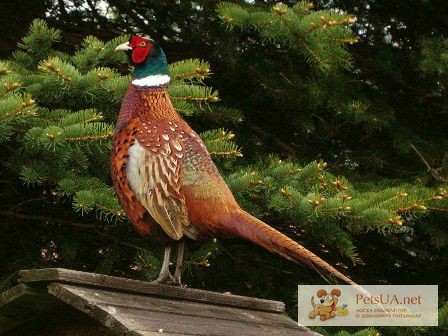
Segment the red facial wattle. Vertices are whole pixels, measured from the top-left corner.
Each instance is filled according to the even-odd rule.
[[[153,46],[147,39],[138,36],[134,36],[131,40],[129,44],[129,46],[133,49],[132,51],[131,58],[134,63],[137,64],[144,62],[147,57],[149,54]]]
[[[149,51],[149,48],[145,48],[137,47],[132,52],[132,53],[131,57],[133,62],[137,64],[141,63],[145,60],[148,55]]]

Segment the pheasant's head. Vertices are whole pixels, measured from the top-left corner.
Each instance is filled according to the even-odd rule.
[[[117,50],[125,51],[129,58],[129,63],[135,67],[132,75],[133,79],[142,79],[151,76],[155,76],[159,75],[164,76],[168,76],[168,67],[166,57],[160,46],[152,39],[148,36],[140,37],[142,36],[132,36],[129,41],[119,45],[114,49]]]

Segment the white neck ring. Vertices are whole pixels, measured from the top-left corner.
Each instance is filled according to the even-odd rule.
[[[153,75],[142,78],[132,80],[132,84],[141,87],[157,87],[161,86],[166,85],[170,82],[170,76],[166,75],[158,74],[157,75]]]

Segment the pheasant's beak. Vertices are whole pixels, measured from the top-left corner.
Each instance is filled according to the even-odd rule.
[[[132,50],[132,47],[129,46],[129,42],[124,42],[126,43],[123,43],[119,45],[115,48],[115,51],[123,51]]]

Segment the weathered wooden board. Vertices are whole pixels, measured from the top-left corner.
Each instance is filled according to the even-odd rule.
[[[293,335],[308,336],[317,335],[281,314],[272,313],[244,308],[233,308],[220,306],[210,303],[188,302],[181,300],[171,300],[140,294],[133,294],[100,288],[88,287],[57,283],[49,283],[48,290],[51,295],[89,315],[111,329],[118,334],[139,336],[143,335],[148,336],[164,333],[170,335],[201,335],[220,336],[237,335],[259,336],[268,335],[289,336]]]
[[[8,290],[0,294],[0,308],[5,306],[13,301],[22,297],[26,295],[33,295],[35,294],[35,290],[24,284],[19,284]]]
[[[44,292],[43,291],[34,289],[24,284],[20,284],[2,293],[0,296],[0,335],[1,335],[23,323],[35,318],[37,313],[45,311],[50,305],[56,304],[59,302]]]
[[[254,310],[258,310],[277,313],[284,313],[285,307],[283,302],[260,299],[235,295],[227,295],[219,293],[196,289],[178,287],[122,278],[91,273],[70,270],[57,268],[49,268],[47,269],[25,270],[19,272],[20,281],[24,283],[43,282],[60,282],[93,286],[103,288],[110,288],[130,292],[148,294],[170,298],[180,299],[199,302],[203,302],[232,307],[248,308]]]
[[[103,335],[108,335],[108,330],[116,335],[135,336],[153,336],[164,334],[172,336],[191,335],[232,336],[237,335],[260,336],[268,335],[281,336],[291,335],[308,336],[320,335],[308,330],[282,314],[285,305],[280,302],[192,289],[157,284],[96,274],[60,269],[22,270],[19,274],[22,283],[0,297],[0,318],[4,318],[5,307],[21,307],[20,302],[34,295],[33,302],[48,307],[47,302],[53,302],[51,312],[66,312],[67,320],[62,324],[76,327],[66,331],[77,330],[76,321],[82,321],[87,334],[92,330]],[[53,335],[55,322],[47,324],[45,315],[40,314],[46,333],[38,335]],[[34,315],[29,310],[24,309],[25,318]],[[11,320],[9,326],[24,320],[21,316],[17,321]],[[31,308],[36,312],[43,307],[35,306]],[[31,324],[27,323],[19,328],[24,328]],[[59,335],[66,335],[58,329]]]
[[[222,306],[191,301],[177,300],[156,297],[147,295],[118,292],[93,288],[69,285],[63,285],[65,289],[70,288],[71,292],[81,297],[87,297],[94,296],[94,301],[96,305],[109,306],[117,308],[122,308],[131,307],[140,310],[145,310],[167,314],[178,314],[181,312],[188,312],[188,315],[200,316],[204,318],[215,319],[218,315],[220,319],[230,319],[242,321],[250,320],[254,323],[270,324],[274,323],[287,327],[291,326],[290,319],[285,322],[284,315],[280,314],[275,314],[267,312],[240,308],[231,308]],[[49,287],[50,294],[53,289],[61,290],[61,286],[56,286],[52,283]]]

